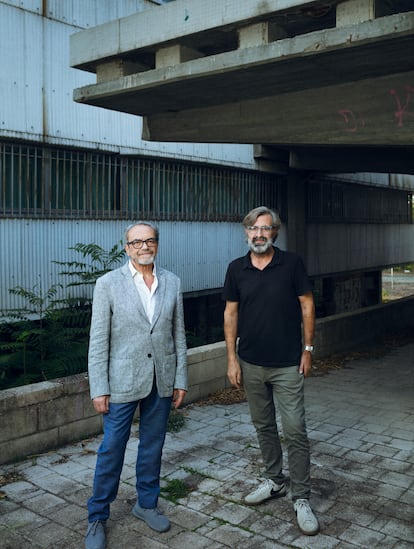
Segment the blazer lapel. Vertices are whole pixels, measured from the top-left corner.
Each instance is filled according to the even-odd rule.
[[[131,295],[131,302],[133,307],[137,312],[147,323],[149,322],[140,297],[136,287],[127,262],[121,269],[123,274],[125,278],[125,282],[127,291],[127,295]]]
[[[166,282],[163,270],[157,267],[157,271],[158,285],[155,296],[155,304],[153,317],[152,322],[152,326],[155,325],[161,313],[163,303],[164,303],[166,287]]]

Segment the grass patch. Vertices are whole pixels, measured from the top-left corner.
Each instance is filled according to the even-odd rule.
[[[192,490],[192,488],[184,481],[180,479],[173,479],[165,481],[167,482],[166,486],[161,487],[161,493],[164,498],[174,503],[177,503],[179,499],[187,497]]]
[[[172,410],[171,410],[167,425],[167,432],[178,432],[184,427],[185,423],[185,418],[182,412],[179,411],[175,409],[174,409]]]

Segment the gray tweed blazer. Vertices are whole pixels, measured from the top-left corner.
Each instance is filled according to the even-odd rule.
[[[98,279],[94,290],[89,348],[88,369],[91,398],[108,394],[112,403],[123,403],[141,399],[148,395],[152,388],[154,370],[159,394],[162,397],[171,396],[174,388],[187,390],[187,355],[183,308],[180,279],[174,274],[157,266],[158,284],[154,314],[152,324],[148,320],[127,263],[121,267],[104,275]]]

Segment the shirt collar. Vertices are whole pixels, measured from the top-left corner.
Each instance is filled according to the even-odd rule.
[[[271,262],[265,267],[269,268],[282,263],[282,254],[280,253],[280,249],[275,246],[273,246],[274,250],[275,254],[274,252]],[[244,256],[243,263],[243,268],[254,268],[251,261],[251,255],[250,251]]]
[[[143,278],[143,274],[138,271],[137,271],[133,265],[131,260],[129,260],[128,265],[130,271],[133,278],[137,275],[140,275],[141,278]],[[153,274],[156,279],[157,274],[156,273],[156,265],[154,261],[153,266]]]

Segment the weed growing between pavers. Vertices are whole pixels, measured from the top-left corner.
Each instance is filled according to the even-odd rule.
[[[167,432],[174,432],[174,433],[178,432],[184,427],[185,423],[185,418],[183,413],[177,410],[173,409],[174,410],[171,410],[167,425]]]
[[[205,473],[199,471],[191,467],[187,466],[182,466],[181,468],[185,471],[194,475],[198,476],[202,478],[213,478],[213,477]]]
[[[177,503],[179,499],[187,497],[190,492],[193,491],[193,488],[189,486],[186,482],[180,479],[166,479],[166,486],[161,487],[161,493],[164,498],[174,503]]]

